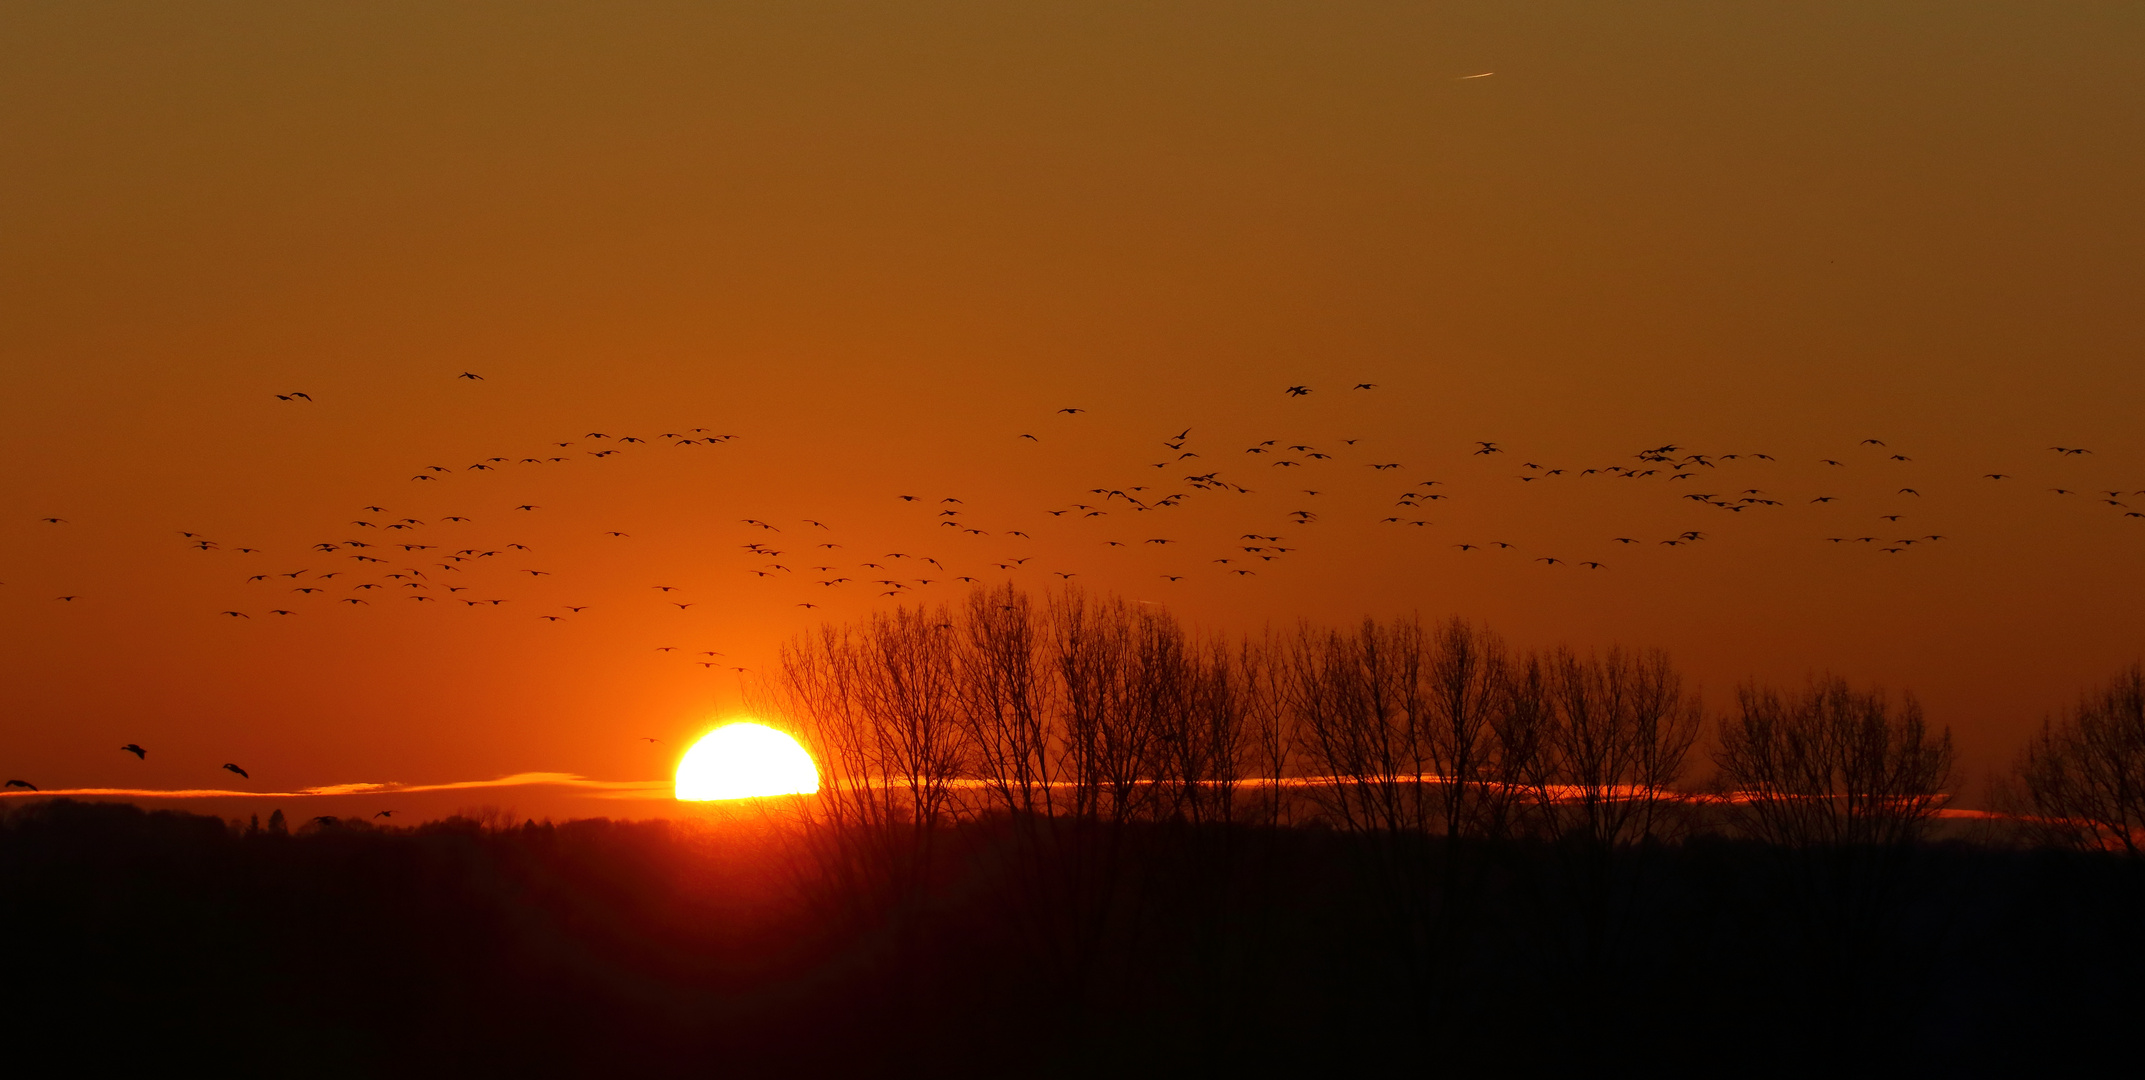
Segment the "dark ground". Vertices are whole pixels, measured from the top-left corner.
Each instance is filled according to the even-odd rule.
[[[608,1071],[625,1075],[1252,1075],[1396,1066],[1403,1074],[1590,1072],[1957,1075],[2041,1074],[2103,1054],[2134,1061],[2138,1008],[2145,998],[2145,869],[2116,858],[1947,843],[1898,852],[1786,852],[1713,836],[1607,857],[1552,842],[1446,847],[1422,840],[1377,844],[1315,828],[1100,826],[1038,838],[1028,822],[1000,819],[941,832],[928,875],[868,868],[840,885],[808,872],[811,851],[744,824],[727,831],[599,821],[503,828],[459,820],[411,830],[311,826],[292,836],[234,831],[218,819],[62,800],[17,807],[0,820],[0,925],[6,928],[9,1061],[86,1072],[200,1061],[237,1074],[523,1076]]]

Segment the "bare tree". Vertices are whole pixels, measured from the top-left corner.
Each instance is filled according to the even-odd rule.
[[[1249,747],[1246,721],[1249,703],[1236,653],[1224,642],[1211,641],[1185,645],[1171,668],[1159,673],[1176,688],[1157,697],[1173,706],[1157,715],[1162,764],[1173,792],[1163,801],[1193,824],[1234,822],[1237,796]]]
[[[1284,694],[1320,782],[1308,789],[1345,831],[1391,835],[1427,833],[1435,810],[1425,791],[1434,781],[1428,700],[1423,681],[1423,635],[1419,623],[1402,619],[1385,626],[1367,618],[1354,635],[1300,627],[1287,652]]]
[[[1702,705],[1696,696],[1687,692],[1666,654],[1658,650],[1633,652],[1616,648],[1586,659],[1560,649],[1543,662],[1543,673],[1554,709],[1548,714],[1535,760],[1535,793],[1544,817],[1556,835],[1576,837],[1603,849],[1652,840],[1663,823],[1663,809],[1684,799],[1675,786],[1702,723]]]
[[[1293,798],[1288,786],[1294,778],[1294,761],[1297,732],[1292,721],[1296,715],[1286,707],[1284,688],[1285,646],[1269,631],[1259,639],[1245,638],[1238,651],[1237,662],[1244,700],[1247,753],[1265,797],[1260,800],[1266,824],[1274,829],[1293,821],[1290,808]]]
[[[825,627],[782,648],[776,686],[783,712],[796,719],[825,779],[819,797],[805,803],[817,857],[836,885],[855,897],[875,897],[884,904],[912,901],[927,880],[938,831],[954,808],[952,796],[967,759],[967,731],[960,721],[954,636],[946,613],[902,608],[875,615],[858,631]]]
[[[1911,694],[1895,710],[1882,690],[1855,691],[1840,677],[1820,677],[1794,695],[1746,684],[1739,692],[1739,715],[1724,727],[1716,757],[1733,811],[1751,835],[1780,846],[1847,845],[1899,846],[1917,840],[1948,797],[1954,758],[1949,729],[1932,734]]]
[[[2140,830],[2145,828],[2145,665],[2132,664],[2097,691],[2084,694],[2062,719],[2049,721],[2022,752],[2014,770],[2030,825],[2045,842],[2087,850],[2119,851],[2132,859],[2141,859]]]
[[[1581,972],[1590,976],[1610,965],[1645,881],[1649,850],[1664,824],[1664,811],[1684,800],[1675,785],[1701,726],[1702,705],[1689,693],[1664,652],[1614,649],[1584,659],[1563,648],[1528,665],[1526,695],[1507,698],[1519,712],[1507,722],[1515,737],[1531,743],[1532,792],[1539,818],[1550,833],[1573,918],[1570,946]]]
[[[1501,838],[1513,835],[1518,829],[1520,815],[1536,803],[1536,781],[1541,772],[1540,761],[1556,711],[1548,667],[1540,655],[1530,655],[1505,662],[1491,711],[1490,740],[1493,750],[1482,776],[1482,791],[1476,812],[1484,837]]]
[[[1302,741],[1302,754],[1313,772],[1302,791],[1337,828],[1356,837],[1366,876],[1394,934],[1395,950],[1418,975],[1426,974],[1434,958],[1433,944],[1439,908],[1430,850],[1438,806],[1433,794],[1439,779],[1432,771],[1432,708],[1424,681],[1424,636],[1418,621],[1398,619],[1383,625],[1367,618],[1352,634],[1301,627],[1287,645],[1281,682],[1287,709]]]
[[[1874,1002],[1875,987],[1927,978],[1928,934],[1904,922],[1909,894],[1928,879],[1916,873],[1918,842],[1949,795],[1954,756],[1949,730],[1932,731],[1911,694],[1895,705],[1882,690],[1855,691],[1843,678],[1818,676],[1794,694],[1746,684],[1739,692],[1739,714],[1724,726],[1716,756],[1728,809],[1748,834],[1764,842],[1784,876],[1767,883],[1765,902],[1751,907],[1784,915],[1798,948],[1795,964],[1822,993],[1801,998],[1813,1031],[1840,1047],[1881,1045],[1888,1036]]]
[[[976,773],[988,797],[999,808],[1016,815],[1051,815],[1056,808],[1054,784],[1060,776],[1061,759],[1054,722],[1057,706],[1036,615],[1026,594],[1009,585],[995,590],[976,589],[970,596],[963,622],[966,639],[959,682],[962,719],[975,754]]]
[[[1054,598],[1047,613],[1053,636],[1053,663],[1062,686],[1063,736],[1067,757],[1066,777],[1072,788],[1073,813],[1120,823],[1137,818],[1156,796],[1158,712],[1172,706],[1164,673],[1177,648],[1165,616],[1133,613],[1121,599],[1093,600],[1080,590],[1069,588]]]
[[[1500,707],[1508,703],[1508,661],[1501,637],[1456,617],[1437,627],[1429,636],[1423,693],[1429,706],[1429,723],[1424,733],[1428,761],[1439,782],[1433,791],[1449,845],[1463,836],[1503,836],[1515,783],[1496,723]]]

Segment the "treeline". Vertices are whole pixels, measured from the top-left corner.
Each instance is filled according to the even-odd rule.
[[[1237,639],[1193,635],[1164,609],[1067,589],[1040,600],[1009,586],[977,590],[958,608],[903,608],[799,638],[781,651],[779,671],[759,704],[798,727],[830,781],[820,805],[831,820],[917,837],[950,820],[997,811],[1102,820],[1283,824],[1316,821],[1351,833],[1436,835],[1449,841],[1572,836],[1597,845],[1642,844],[1702,823],[1775,844],[1892,845],[1918,840],[1959,789],[1950,730],[1928,724],[1916,700],[1824,675],[1795,687],[1739,686],[1704,755],[1695,753],[1708,713],[1660,650],[1517,651],[1490,629],[1458,619],[1430,625],[1412,617],[1339,629],[1309,626]],[[2145,670],[2135,666],[2046,724],[1993,795],[2042,841],[2137,854],[2135,829],[2145,825]]]
[[[1640,648],[1520,650],[1478,623],[1403,619],[1226,638],[1192,633],[1161,608],[1068,589],[1041,598],[1010,587],[976,590],[958,608],[902,608],[800,637],[784,649],[758,707],[794,725],[824,769],[823,792],[798,802],[801,892],[828,918],[879,933],[917,979],[950,891],[1015,936],[1004,951],[1034,959],[1032,987],[1070,1009],[1130,977],[1120,966],[1160,924],[1203,966],[1256,947],[1260,890],[1290,890],[1272,876],[1319,836],[1322,882],[1372,942],[1359,961],[1447,1022],[1466,1015],[1467,998],[1510,993],[1583,1048],[1645,1000],[1700,1009],[1669,982],[1705,976],[1691,949],[1761,950],[1771,985],[1737,991],[1771,1010],[1752,1024],[1807,1024],[1809,1052],[1899,1050],[1906,1009],[1959,940],[1949,937],[1987,893],[1958,877],[1975,852],[2020,851],[2023,838],[2079,853],[2130,853],[2145,800],[2145,723],[2136,668],[2045,726],[1996,793],[2013,816],[1967,819],[1938,838],[1934,825],[1960,787],[1949,729],[1929,723],[1915,699],[1821,675],[1791,688],[1743,684],[1726,709],[1711,714],[1665,653]],[[1622,982],[1636,995],[1624,1003],[1570,990]],[[1560,986],[1513,987],[1504,981],[1512,964]]]

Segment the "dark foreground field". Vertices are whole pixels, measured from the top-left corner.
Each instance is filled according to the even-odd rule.
[[[1592,1070],[1765,1075],[1827,1071],[1986,1075],[2039,1071],[2106,1050],[2130,1058],[2145,961],[2145,876],[2124,860],[1958,844],[1913,848],[1902,861],[1854,852],[1783,851],[1712,837],[1607,856],[1540,843],[1475,848],[1345,837],[1324,830],[1142,826],[1057,829],[999,817],[945,831],[920,875],[838,857],[838,845],[747,819],[720,826],[583,822],[524,826],[455,821],[408,831],[313,826],[291,835],[235,830],[212,818],[58,801],[16,808],[0,821],[10,1060],[86,1071],[195,1059],[246,1075],[553,1075],[602,1070],[628,1075],[1204,1075],[1396,1067],[1407,1074]]]

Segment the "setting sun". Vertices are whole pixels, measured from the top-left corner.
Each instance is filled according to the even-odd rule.
[[[699,740],[681,759],[675,775],[675,796],[678,800],[705,801],[796,794],[812,794],[818,791],[818,772],[810,756],[789,734],[755,723],[739,722],[723,725]]]

